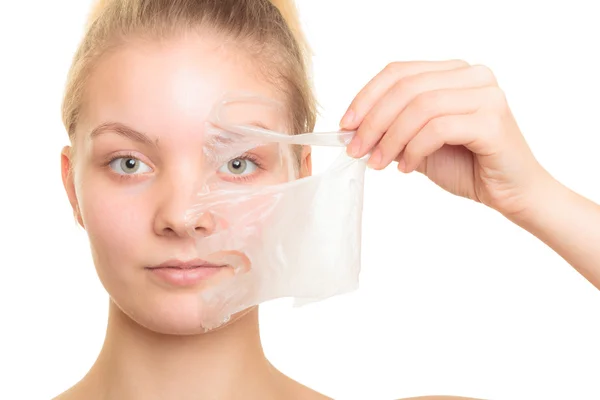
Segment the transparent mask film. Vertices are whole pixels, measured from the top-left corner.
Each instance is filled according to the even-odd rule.
[[[217,328],[259,304],[276,298],[291,298],[297,306],[352,291],[357,288],[360,263],[361,226],[364,178],[366,159],[354,159],[346,155],[345,147],[355,132],[336,132],[291,134],[284,105],[268,98],[246,94],[226,95],[213,109],[205,130],[202,153],[204,169],[191,206],[185,216],[187,231],[194,239],[197,257],[219,269],[199,285],[200,321],[206,331]],[[309,155],[311,168],[301,162]]]

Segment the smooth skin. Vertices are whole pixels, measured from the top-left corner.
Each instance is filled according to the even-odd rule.
[[[488,205],[547,243],[596,286],[600,287],[600,253],[593,244],[600,242],[600,207],[567,189],[548,174],[535,159],[528,147],[492,74],[487,68],[458,61],[392,63],[366,85],[355,98],[341,124],[343,128],[358,131],[347,151],[358,158],[372,151],[370,166],[380,170],[395,161],[402,172],[420,171],[447,191]],[[220,331],[203,335],[171,335],[175,331],[192,331],[184,312],[187,300],[146,285],[135,297],[142,306],[136,314],[138,319],[144,319],[143,310],[152,310],[154,329],[147,329],[131,318],[112,302],[106,341],[98,360],[83,380],[56,399],[66,400],[111,398],[157,398],[166,393],[170,398],[209,397],[226,399],[249,398],[328,399],[279,373],[264,357],[258,331],[258,314],[253,312]],[[202,114],[188,112],[188,104],[213,104],[209,85],[220,82],[236,82],[260,90],[262,84],[247,77],[231,63],[231,69],[223,69],[224,59],[215,56],[214,68],[197,42],[115,54],[96,79],[94,112],[105,112],[110,118],[149,124],[146,130],[163,127],[162,150],[153,156],[164,161],[163,173],[171,175],[157,183],[186,187],[189,174],[176,168],[187,169],[196,158],[186,152],[195,136],[191,135]],[[109,207],[96,199],[110,188],[113,197],[121,193],[105,172],[91,165],[80,165],[87,178],[77,194],[68,174],[70,160],[68,148],[63,153],[63,179],[79,221],[96,239],[97,253],[133,258],[135,243],[168,253],[168,246],[183,244],[186,239],[177,235],[177,200],[172,194],[163,198],[151,196],[157,204],[145,200],[129,211],[128,228],[140,230],[121,239],[129,249],[118,253],[112,244],[102,251],[103,240],[114,240],[114,230],[104,230],[105,222],[115,224],[122,220],[117,213],[130,204],[125,202],[113,210],[115,221],[94,220],[94,207]],[[143,282],[134,266],[137,259],[125,259],[99,266],[113,295],[122,294],[121,304],[128,304],[127,287]],[[151,151],[113,135],[104,145],[111,148],[132,147],[141,153]],[[159,314],[166,300],[173,302],[180,313]],[[413,400],[458,400],[467,398],[444,396],[425,396]],[[168,115],[178,116],[162,121],[163,114],[151,110],[168,108]],[[162,79],[143,80],[140,70]],[[106,190],[96,196],[92,191],[102,182]],[[201,91],[179,91],[189,87],[203,87]],[[110,279],[120,278],[126,283],[112,285]],[[131,267],[110,271],[112,264]],[[120,85],[105,85],[103,81],[115,82],[124,79]],[[193,55],[202,56],[203,63],[196,63]],[[228,79],[211,79],[211,73]],[[157,185],[157,193],[169,193]],[[107,118],[91,115],[100,122]],[[136,312],[138,303],[129,306]],[[151,101],[164,101],[159,106]],[[80,160],[85,160],[82,147]]]
[[[368,165],[375,169],[383,169],[395,160],[399,170],[405,173],[418,171],[449,192],[484,204],[497,211],[547,244],[599,290],[600,282],[600,206],[572,191],[553,178],[537,161],[528,146],[512,114],[505,97],[490,69],[480,65],[472,66],[460,60],[430,62],[398,62],[389,64],[362,89],[352,102],[340,124],[343,129],[358,131],[347,149],[350,155],[360,158],[372,150]]]

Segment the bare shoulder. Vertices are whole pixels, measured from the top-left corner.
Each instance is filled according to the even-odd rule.
[[[71,390],[68,390],[64,392],[55,397],[52,398],[52,400],[75,400],[75,397],[73,397]]]
[[[79,400],[85,398],[80,395],[78,395],[77,391],[72,388],[60,394],[52,399],[53,400]]]
[[[415,397],[399,399],[397,400],[483,400],[485,399],[480,399],[467,397],[451,396],[435,395],[431,395],[433,396],[427,396]]]
[[[93,391],[89,390],[90,388],[81,381],[76,384],[67,390],[52,399],[53,400],[93,400],[98,398],[98,391]]]
[[[283,393],[285,393],[286,399],[292,400],[334,400],[334,399],[323,394],[296,381],[292,381],[288,383],[288,387],[284,389]]]

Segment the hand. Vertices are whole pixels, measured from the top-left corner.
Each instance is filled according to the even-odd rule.
[[[406,173],[417,170],[447,191],[482,203],[508,216],[519,214],[529,207],[535,207],[533,197],[540,184],[549,180],[549,175],[534,158],[512,115],[503,92],[499,87],[493,73],[487,67],[470,65],[463,61],[452,60],[440,62],[397,62],[388,65],[361,90],[350,105],[340,125],[344,129],[358,131],[346,149],[352,157],[362,157],[372,150],[368,165],[375,169],[383,169],[394,161],[398,161],[398,169]]]

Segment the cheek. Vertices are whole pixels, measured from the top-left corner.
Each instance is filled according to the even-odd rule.
[[[131,263],[131,258],[137,254],[136,250],[143,247],[144,238],[148,237],[150,217],[147,208],[147,202],[143,201],[142,196],[128,193],[124,190],[116,188],[112,185],[104,185],[91,179],[81,187],[78,196],[82,217],[97,263],[97,267],[104,268],[117,266]]]
[[[261,242],[261,236],[265,229],[271,225],[270,221],[273,217],[273,213],[277,208],[280,196],[278,193],[269,193],[271,194],[258,195],[243,202],[239,207],[237,211],[239,214],[234,217],[234,223],[230,228],[229,234],[234,235],[240,235],[245,237],[251,243],[255,245]]]

